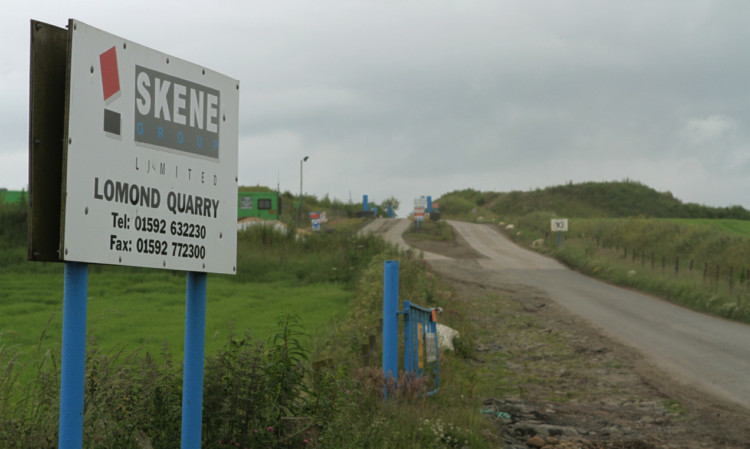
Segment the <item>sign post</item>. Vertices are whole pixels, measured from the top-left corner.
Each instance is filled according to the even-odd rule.
[[[386,382],[384,389],[385,394],[387,397],[387,390],[386,386],[391,382],[395,382],[398,378],[398,308],[399,298],[398,294],[399,284],[399,261],[395,260],[386,260],[384,264],[383,325],[383,350],[382,361],[384,378]]]
[[[224,75],[140,45],[71,19],[66,29],[31,21],[30,169],[29,260],[66,262],[62,352],[59,448],[80,449],[82,445],[88,263],[92,263],[187,271],[182,448],[200,448],[201,440],[203,365],[205,338],[206,273],[236,274],[237,173],[239,110],[239,82]],[[63,129],[62,137],[49,135],[49,130]]]
[[[61,359],[60,408],[58,446],[62,449],[74,448],[78,449],[83,446],[83,423],[84,401],[86,329],[88,265],[84,263],[68,262],[65,266],[63,309],[63,321]]]
[[[203,376],[204,363],[206,300],[206,273],[188,272],[186,286],[186,307],[183,387],[182,412],[181,449],[187,449],[194,448],[199,449],[201,445]]]
[[[568,232],[568,221],[565,217],[565,219],[551,219],[551,229],[553,232],[557,231],[558,235],[558,247],[561,247],[561,232]]]

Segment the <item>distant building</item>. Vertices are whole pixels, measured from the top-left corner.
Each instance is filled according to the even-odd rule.
[[[278,220],[281,206],[281,200],[279,196],[276,192],[238,192],[237,215],[238,220],[250,217],[254,217],[269,220]]]

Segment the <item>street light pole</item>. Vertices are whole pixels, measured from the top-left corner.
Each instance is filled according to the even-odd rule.
[[[298,208],[297,221],[297,226],[299,229],[301,218],[302,199],[303,191],[303,163],[309,159],[309,156],[305,156],[304,158],[300,160],[300,192]]]

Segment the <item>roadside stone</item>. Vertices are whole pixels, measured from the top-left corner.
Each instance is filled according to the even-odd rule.
[[[539,436],[535,436],[530,438],[526,441],[527,446],[539,449],[545,446],[545,440]]]

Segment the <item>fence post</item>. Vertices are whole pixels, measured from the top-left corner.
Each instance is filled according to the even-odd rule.
[[[708,262],[705,262],[704,266],[703,275],[703,281],[705,285],[705,283],[707,278],[708,272]]]
[[[415,323],[412,323],[410,309],[411,305],[410,301],[405,300],[404,305],[404,371],[413,372],[415,354],[413,350],[415,333],[413,329]]]
[[[719,280],[720,274],[720,266],[718,263],[716,266],[715,281],[718,287]]]
[[[382,362],[384,375],[387,383],[389,377],[395,380],[398,376],[398,308],[399,268],[399,261],[389,260],[384,263],[383,324],[383,357]]]

